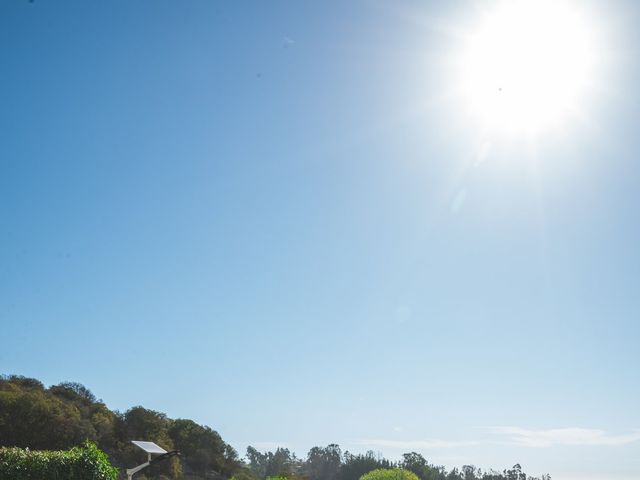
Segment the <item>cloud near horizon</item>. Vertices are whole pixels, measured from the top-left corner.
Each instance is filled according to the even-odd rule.
[[[528,447],[544,448],[555,446],[617,446],[624,445],[640,441],[640,430],[635,430],[630,433],[617,435],[613,435],[598,429],[574,428],[562,428],[542,430],[528,429],[519,427],[507,426],[505,427],[490,427],[489,431],[495,434],[508,436],[511,444]]]
[[[640,441],[640,430],[634,430],[629,433],[621,434],[611,434],[603,430],[573,427],[549,429],[533,429],[511,426],[502,426],[487,428],[490,434],[508,437],[506,443],[516,446],[538,448],[546,448],[556,446],[621,446]],[[363,438],[355,441],[356,444],[369,447],[386,448],[408,451],[435,449],[448,449],[480,445],[484,443],[497,443],[491,440],[449,440],[435,439],[413,440],[402,440]]]

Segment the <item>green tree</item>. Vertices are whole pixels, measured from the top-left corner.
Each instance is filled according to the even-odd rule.
[[[96,398],[92,392],[82,384],[75,382],[64,382],[57,385],[50,387],[49,391],[55,395],[66,399],[70,401],[83,403],[89,405],[96,402]]]
[[[386,468],[384,469],[377,469],[369,472],[361,476],[359,480],[419,480],[416,474],[408,470],[400,468]]]
[[[345,452],[342,466],[340,470],[339,480],[359,480],[361,476],[375,469],[389,469],[395,467],[395,463],[376,455],[373,451],[369,451],[364,454],[359,454],[355,455]]]
[[[516,464],[510,469],[504,472],[507,480],[527,480],[527,476],[522,470],[522,468],[520,464]]]
[[[83,422],[79,409],[74,405],[52,396],[41,387],[21,380],[15,383],[3,381],[0,387],[0,445],[37,449],[51,449],[62,450],[78,444],[86,439],[96,440],[96,433],[90,422]]]
[[[170,425],[170,421],[165,414],[139,406],[128,409],[122,417],[122,422],[120,430],[121,440],[119,444],[119,459],[122,465],[136,465],[146,458],[142,451],[129,442],[135,439],[152,441],[167,450],[173,450],[174,446],[168,432]],[[152,466],[145,472],[146,476],[163,474],[167,476],[171,476],[172,462],[162,462]]]
[[[267,455],[258,451],[258,450],[251,446],[248,446],[246,455],[249,465],[249,467],[254,476],[259,479],[262,479],[266,477],[267,465]]]
[[[253,447],[249,445],[246,456],[249,462],[249,467],[255,476],[260,479],[268,477],[290,477],[298,475],[301,468],[301,463],[289,449],[278,447],[275,452],[270,452],[262,453]]]
[[[342,454],[340,448],[337,444],[331,444],[324,448],[318,447],[314,447],[308,452],[303,471],[306,476],[311,480],[336,480],[339,474],[342,461]]]
[[[226,459],[227,446],[218,433],[208,427],[200,425],[191,420],[185,419],[178,419],[171,422],[168,433],[176,449],[180,450],[185,457],[189,459],[189,464],[193,473],[204,476],[209,472],[213,472],[221,474],[227,470]]]
[[[480,480],[482,476],[482,472],[473,465],[462,465],[462,478],[465,480]]]
[[[266,476],[290,476],[297,473],[297,460],[294,454],[291,453],[289,449],[278,447],[275,452],[267,452],[267,461]]]
[[[399,465],[400,467],[413,472],[422,480],[444,480],[446,477],[445,469],[441,466],[436,466],[429,464],[421,454],[414,452],[403,454],[403,458]]]

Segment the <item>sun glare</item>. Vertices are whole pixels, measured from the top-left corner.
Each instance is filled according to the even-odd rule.
[[[470,32],[466,49],[461,58],[461,86],[465,104],[469,107],[471,115],[488,128],[506,132],[523,132],[534,133],[560,126],[577,114],[586,98],[592,78],[595,46],[586,17],[577,5],[560,0],[516,0],[497,3],[492,10],[484,12],[475,29]]]

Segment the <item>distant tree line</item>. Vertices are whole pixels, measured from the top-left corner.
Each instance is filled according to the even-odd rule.
[[[472,465],[467,465],[447,471],[446,467],[430,464],[421,454],[414,452],[403,454],[401,460],[397,462],[386,459],[372,451],[361,454],[352,454],[346,450],[344,454],[336,443],[323,447],[313,447],[308,453],[306,459],[301,459],[285,448],[277,448],[275,452],[262,453],[249,446],[247,450],[247,465],[254,478],[259,479],[279,477],[294,480],[412,480],[414,474],[417,480],[551,480],[551,476],[533,477],[527,475],[518,463],[511,468],[501,471],[490,470],[484,471]]]
[[[136,439],[153,441],[168,450],[179,449],[183,455],[180,460],[174,457],[168,464],[159,464],[138,478],[167,478],[191,480],[264,480],[270,477],[279,477],[291,480],[359,480],[363,475],[378,469],[404,469],[416,475],[419,480],[551,480],[546,474],[539,479],[527,476],[519,465],[503,471],[484,471],[469,465],[447,471],[444,467],[432,465],[419,453],[405,453],[399,462],[390,461],[372,452],[354,455],[334,444],[323,447],[313,447],[304,458],[299,458],[287,448],[278,448],[274,451],[261,452],[250,446],[244,459],[212,429],[188,419],[170,419],[163,413],[136,406],[124,412],[112,411],[87,388],[78,383],[66,382],[46,388],[39,380],[15,375],[0,376],[0,446],[28,448],[34,450],[63,450],[80,444],[85,440],[92,440],[107,454],[113,464],[123,470],[144,461],[144,455],[129,441]]]

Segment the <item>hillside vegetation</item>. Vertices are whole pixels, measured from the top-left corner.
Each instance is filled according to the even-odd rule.
[[[145,457],[130,441],[136,439],[153,441],[168,450],[179,449],[184,456],[153,467],[144,475],[148,478],[174,478],[224,480],[263,480],[269,477],[285,477],[291,480],[359,480],[363,475],[372,472],[365,480],[387,480],[406,478],[406,473],[385,471],[389,469],[402,468],[416,475],[419,480],[550,480],[548,474],[539,479],[527,476],[519,465],[503,471],[484,471],[468,465],[448,471],[443,467],[430,464],[422,455],[414,452],[404,454],[399,462],[393,462],[371,452],[356,454],[341,451],[340,447],[334,444],[324,447],[313,447],[304,458],[299,458],[287,448],[279,448],[271,452],[261,452],[252,447],[248,448],[244,459],[212,429],[188,419],[170,419],[163,413],[136,406],[123,413],[111,410],[88,389],[81,384],[66,382],[46,388],[39,380],[14,375],[0,377],[0,447],[19,447],[34,450],[64,450],[82,444],[86,439],[94,442],[107,454],[112,464],[123,470],[141,463]]]

